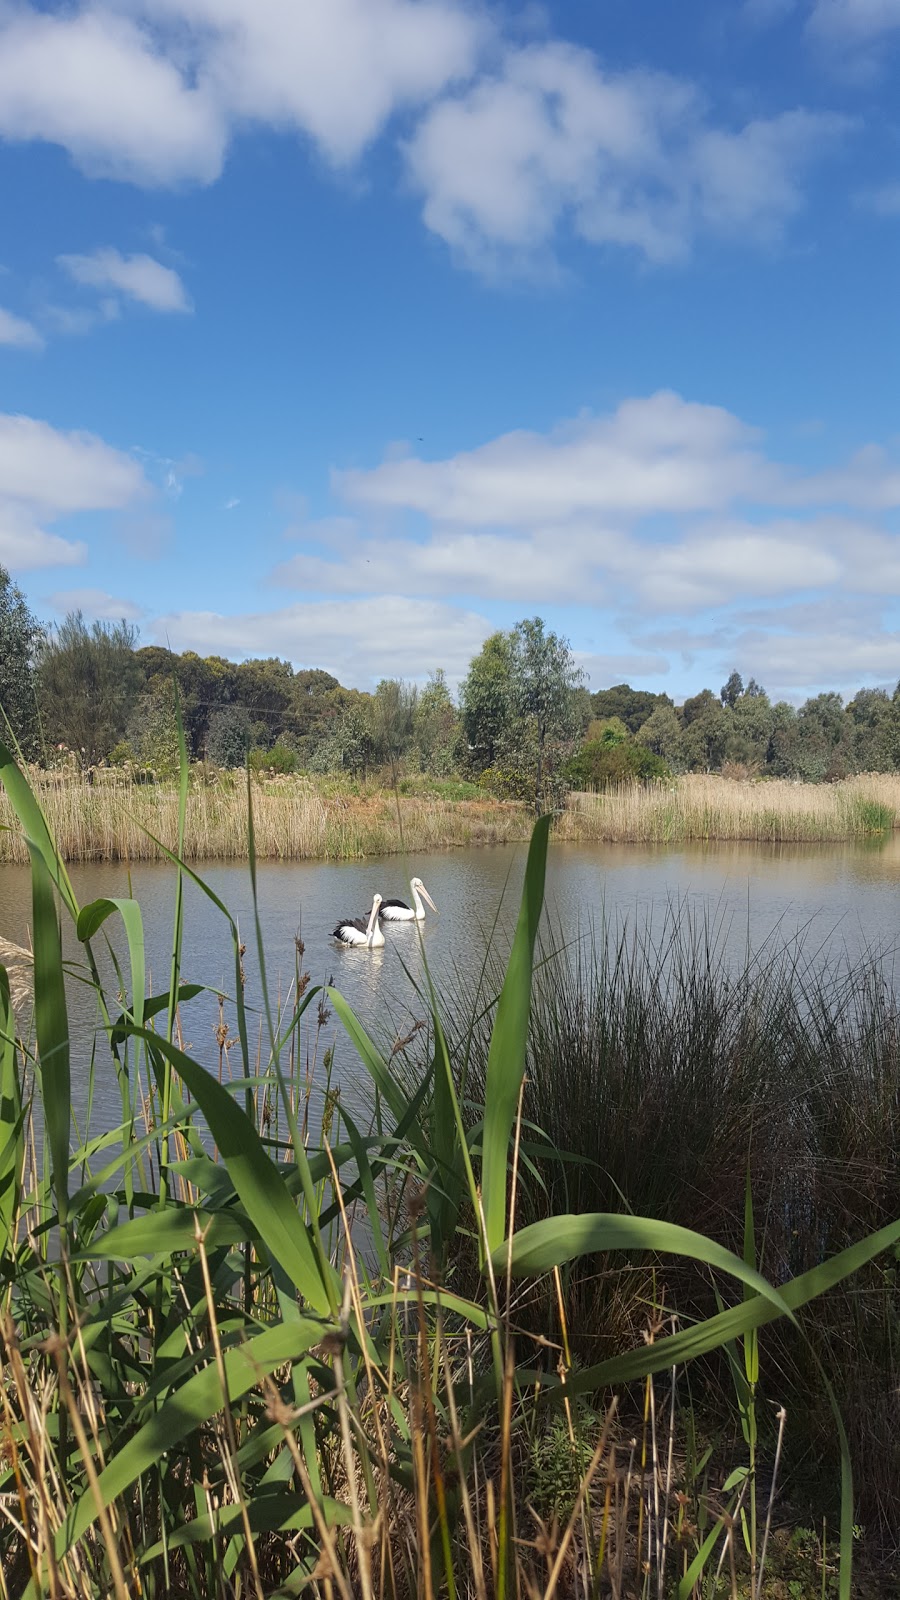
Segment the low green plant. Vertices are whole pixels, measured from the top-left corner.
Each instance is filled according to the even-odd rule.
[[[614,1580],[665,1593],[672,1472],[660,1473],[654,1374],[667,1374],[797,1312],[900,1241],[897,1220],[775,1286],[744,1258],[694,1230],[621,1209],[559,1210],[522,1225],[519,1183],[533,1162],[522,1102],[549,823],[534,828],[513,947],[493,1006],[480,1103],[460,1091],[442,1004],[428,989],[428,1051],[419,1071],[383,1050],[336,989],[311,985],[299,943],[292,993],[277,1009],[270,997],[256,899],[253,793],[247,783],[248,848],[260,993],[247,995],[238,924],[208,885],[172,850],[175,892],[168,987],[149,993],[141,905],[131,896],[80,904],[34,795],[9,752],[0,746],[0,775],[28,845],[33,891],[33,1029],[15,1018],[6,970],[0,967],[0,1407],[0,1560],[9,1596],[158,1596],[391,1595],[558,1596]],[[652,1336],[579,1370],[550,1327],[529,1334],[522,1314],[539,1287],[598,1257],[616,1260],[684,1258],[716,1278],[723,1308],[673,1331],[654,1313]],[[221,1014],[218,1074],[182,1047],[198,988],[183,974],[185,879],[225,922],[233,948],[233,993]],[[573,1422],[582,1395],[596,1407],[580,1415],[576,1498],[566,1522],[542,1531],[523,1499],[523,1457],[554,1404]],[[375,1099],[371,1126],[361,1126],[318,1063],[333,1016]],[[652,1453],[621,1478],[614,1389],[643,1383]],[[73,1060],[120,1092],[120,1126],[99,1133],[75,1122],[71,1097]],[[841,1600],[851,1595],[853,1493],[846,1451],[839,1568]],[[67,982],[88,985],[99,1022],[91,1044],[74,1032]],[[184,839],[190,786],[183,755],[177,837]],[[733,1538],[720,1518],[698,1571]],[[468,1293],[457,1265],[467,1248],[476,1256],[478,1277]]]

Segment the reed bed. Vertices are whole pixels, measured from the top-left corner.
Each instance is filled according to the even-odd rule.
[[[781,1318],[794,1319],[801,1342],[836,1289],[869,1293],[868,1272],[881,1273],[885,1303],[892,1293],[900,1217],[861,1235],[854,1216],[832,1233],[795,1209],[807,1233],[797,1253],[767,1249],[768,1194],[745,1182],[740,1248],[629,1206],[626,1187],[652,1150],[638,1087],[643,1050],[649,1091],[678,1142],[677,1103],[661,1095],[673,1040],[688,1053],[679,1079],[686,1091],[703,1006],[675,1005],[678,1022],[653,1053],[655,973],[621,988],[630,1071],[579,1107],[585,1081],[566,1058],[579,998],[546,959],[536,965],[550,821],[534,826],[510,961],[475,999],[422,993],[422,1019],[406,1038],[380,1044],[388,1012],[364,1025],[335,988],[312,986],[298,939],[292,990],[276,1004],[267,990],[261,941],[258,985],[246,984],[240,931],[224,904],[206,891],[230,932],[234,964],[209,1067],[182,1045],[200,989],[191,985],[180,873],[175,880],[170,988],[148,995],[141,905],[133,897],[79,904],[38,802],[9,753],[0,745],[0,777],[30,850],[34,947],[24,1014],[16,1010],[7,968],[30,966],[17,946],[0,951],[0,1600],[291,1600],[595,1600],[856,1600],[853,1462],[836,1394],[826,1386],[820,1456],[843,1486],[836,1512],[792,1533],[779,1499],[789,1428],[781,1391],[759,1359]],[[603,1167],[603,1146],[588,1160],[553,1149],[524,1111],[539,1071],[548,1074],[546,1116],[565,1094],[582,1142],[588,1114],[632,1123],[624,1181],[536,1207],[542,1166]],[[642,1285],[616,1340],[582,1323],[583,1289],[600,1261]],[[735,1375],[734,1396],[711,1444],[692,1399],[703,1365],[724,1354]],[[90,1106],[100,1088],[121,1096],[120,1126],[98,1134],[72,1111],[72,1047],[91,1067]],[[708,1111],[701,1160],[716,1174],[715,1065],[728,1037],[710,1038],[687,1112]],[[862,1320],[833,1353],[832,1377],[883,1370],[855,1343],[874,1327]],[[349,1073],[372,1083],[372,1121],[357,1124],[340,1092]],[[73,1039],[67,993],[85,983],[97,1001],[86,1039]],[[686,1293],[683,1316],[674,1294],[693,1271],[707,1286],[708,1309]],[[97,956],[109,932],[121,957],[106,987]],[[724,1145],[729,1206],[743,1121]],[[868,1096],[858,1122],[880,1134],[881,1100]],[[252,829],[248,838],[256,939],[260,941]],[[589,995],[585,1045],[605,1012]],[[640,1195],[666,1208],[666,1180]],[[896,1163],[880,1204],[891,1211]],[[831,1160],[844,1160],[838,1119]],[[891,1101],[892,1068],[877,1089]]]
[[[491,799],[447,801],[438,797],[324,792],[307,781],[284,780],[254,785],[253,802],[256,854],[261,859],[351,859],[406,850],[417,852],[446,847],[499,843],[527,838],[531,822],[526,807]],[[71,862],[163,859],[165,853],[179,850],[179,796],[176,786],[88,781],[30,774],[63,860]],[[182,858],[188,861],[246,859],[248,806],[246,787],[240,781],[192,787],[183,839]],[[7,799],[0,796],[0,862],[28,863],[28,851]]]
[[[900,774],[870,774],[831,785],[730,780],[712,775],[689,775],[658,784],[630,784],[598,794],[574,793],[554,822],[555,837],[575,841],[656,844],[674,844],[691,840],[818,843],[838,842],[881,835],[900,825]],[[447,798],[435,793],[399,794],[365,785],[353,793],[335,781],[283,778],[254,783],[253,798],[257,856],[261,859],[351,859],[390,853],[520,841],[528,838],[533,815],[526,805],[490,798]],[[73,862],[160,859],[178,845],[179,796],[174,785],[132,783],[113,772],[99,772],[93,780],[32,769],[29,777],[47,816],[63,860]],[[194,778],[184,832],[183,858],[190,861],[246,859],[247,852],[247,791],[241,778],[209,783]],[[8,800],[0,792],[0,860],[26,864],[29,855]]]
[[[748,1182],[758,1208],[758,1261],[774,1281],[806,1270],[817,1260],[900,1215],[900,995],[880,957],[822,965],[776,934],[740,965],[728,951],[723,930],[674,903],[658,926],[600,925],[575,942],[549,931],[534,980],[523,1102],[531,1175],[520,1185],[519,1220],[525,1225],[562,1211],[578,1214],[622,1208],[701,1231],[739,1254],[744,1247]],[[900,1288],[894,1263],[881,1262],[821,1299],[804,1340],[785,1322],[760,1335],[760,1385],[793,1421],[785,1443],[785,1492],[795,1505],[834,1513],[833,1424],[825,1402],[823,1371],[833,1374],[844,1402],[856,1477],[858,1517],[872,1547],[900,1564]],[[587,1368],[642,1336],[649,1302],[673,1308],[688,1322],[715,1311],[716,1294],[704,1269],[681,1260],[644,1265],[599,1256],[574,1263],[567,1273],[565,1307],[571,1356]],[[492,1011],[473,1029],[465,1007],[454,1030],[472,1105],[480,1105],[486,1081]],[[705,1365],[692,1390],[709,1438],[728,1433],[728,1362]],[[545,1282],[518,1312],[523,1326],[560,1338],[560,1308],[552,1283]]]
[[[587,841],[652,844],[672,844],[695,840],[771,843],[820,843],[845,841],[885,833],[900,825],[900,774],[865,774],[833,784],[811,784],[782,780],[733,780],[714,775],[689,775],[666,782],[625,785],[602,793],[572,793],[559,826],[560,837]]]

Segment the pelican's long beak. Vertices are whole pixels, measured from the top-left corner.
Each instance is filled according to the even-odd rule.
[[[438,909],[430,895],[423,885],[420,891],[422,897],[436,913]]]

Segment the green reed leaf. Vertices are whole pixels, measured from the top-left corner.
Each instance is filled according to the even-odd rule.
[[[83,943],[88,943],[107,919],[117,912],[121,918],[128,941],[132,986],[132,1017],[138,1026],[143,1026],[145,1002],[145,943],[141,910],[137,901],[132,898],[109,897],[97,899],[81,909],[76,922],[77,938]]]
[[[528,854],[520,913],[492,1032],[486,1072],[484,1123],[482,1141],[482,1194],[487,1248],[494,1252],[506,1235],[507,1175],[510,1140],[524,1068],[531,1000],[533,953],[543,902],[550,815],[540,818],[534,828]]]
[[[130,1036],[142,1039],[176,1069],[202,1111],[243,1206],[273,1261],[280,1265],[307,1302],[324,1316],[332,1305],[325,1279],[330,1277],[332,1294],[336,1293],[336,1275],[327,1258],[317,1254],[308,1231],[278,1169],[267,1154],[254,1125],[229,1092],[196,1061],[168,1041],[145,1029],[129,1029]]]
[[[98,1491],[102,1506],[108,1506],[176,1444],[203,1425],[229,1402],[234,1402],[258,1386],[264,1377],[278,1367],[301,1360],[325,1335],[331,1325],[305,1317],[274,1327],[223,1353],[227,1392],[224,1396],[215,1362],[205,1367],[184,1382],[118,1451],[98,1475]],[[72,1547],[95,1521],[99,1513],[97,1496],[89,1489],[76,1504],[56,1538],[59,1555]]]
[[[65,992],[61,940],[54,890],[55,880],[39,846],[29,839],[32,873],[32,905],[34,940],[34,1015],[40,1065],[42,1097],[51,1158],[52,1177],[60,1225],[65,1226],[68,1207],[69,1142],[71,1111],[69,1028]]]
[[[164,1210],[156,1209],[110,1228],[72,1256],[72,1260],[119,1260],[129,1262],[137,1255],[168,1255],[176,1251],[187,1251],[196,1249],[198,1225],[202,1233],[205,1246],[209,1249],[254,1239],[256,1233],[240,1215],[228,1210],[210,1211],[171,1204]]]
[[[78,904],[66,870],[58,854],[41,807],[25,776],[6,745],[0,740],[0,778],[27,842],[33,843],[40,851],[52,880],[74,921],[78,915]]]
[[[568,1395],[595,1393],[607,1386],[626,1383],[698,1358],[784,1314],[771,1298],[758,1295],[677,1333],[565,1376],[565,1390]],[[805,1273],[781,1285],[774,1292],[791,1314],[850,1276],[873,1259],[900,1242],[900,1221],[896,1221]],[[536,1381],[553,1390],[560,1386],[552,1374],[524,1373],[522,1382]]]
[[[491,1260],[496,1272],[504,1271],[509,1261],[514,1276],[536,1276],[581,1256],[622,1250],[672,1254],[696,1260],[733,1276],[752,1292],[770,1301],[780,1315],[790,1315],[790,1309],[781,1296],[755,1268],[732,1252],[703,1235],[681,1226],[657,1220],[616,1213],[591,1213],[580,1215],[562,1215],[542,1220],[521,1230],[494,1252]]]

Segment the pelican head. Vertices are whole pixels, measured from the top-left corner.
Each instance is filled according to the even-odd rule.
[[[420,895],[434,911],[438,911],[436,905],[419,877],[413,877],[409,883],[415,897],[416,894]]]

